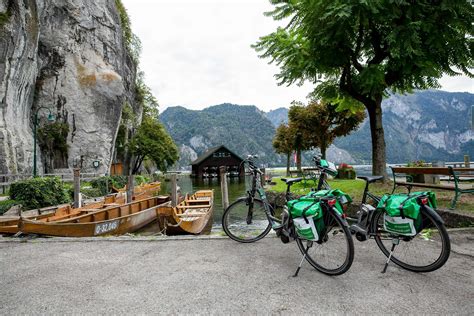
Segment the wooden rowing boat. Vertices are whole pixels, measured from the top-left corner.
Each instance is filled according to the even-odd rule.
[[[169,207],[161,209],[162,212],[165,216],[162,224],[166,230],[166,235],[189,234],[196,234],[209,233],[212,227],[213,199],[213,190],[200,190],[191,196],[186,198],[174,208]]]
[[[36,234],[52,236],[71,237],[88,237],[108,235],[119,235],[133,232],[155,220],[159,212],[157,209],[168,206],[169,197],[165,196],[158,196],[133,202],[119,206],[111,207],[101,210],[92,210],[87,214],[72,217],[51,222],[20,219],[19,224],[19,231],[26,234]]]
[[[70,204],[66,204],[53,207],[49,207],[44,209],[26,211],[20,216],[0,216],[0,233],[7,234],[14,234],[18,233],[18,226],[20,218],[39,221],[50,222],[84,214],[91,210],[97,210],[106,208],[111,206],[124,204],[126,198],[124,193],[117,193],[111,195],[105,196],[103,200],[91,203],[79,208],[73,208]]]
[[[109,208],[122,205],[126,203],[126,192],[120,192],[103,197],[103,200],[91,203],[79,208],[74,208],[68,204],[57,206],[53,208],[48,208],[47,214],[39,210],[30,215],[22,216],[12,216],[6,217],[0,216],[0,234],[14,234],[18,233],[18,225],[20,218],[37,221],[50,222],[66,219],[90,213],[91,211]],[[138,186],[134,188],[133,200],[138,201],[159,195],[161,182],[153,182],[145,185]],[[31,213],[31,211],[27,211],[26,214]]]

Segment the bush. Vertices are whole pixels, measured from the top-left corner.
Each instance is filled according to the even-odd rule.
[[[81,193],[84,195],[83,198],[94,198],[103,196],[102,192],[100,189],[88,187],[89,188],[83,188],[81,189]]]
[[[23,209],[32,209],[72,202],[68,192],[63,183],[58,177],[49,177],[39,178],[40,177],[16,182],[11,184],[10,191],[10,197],[22,204]]]
[[[145,183],[149,183],[151,180],[151,178],[147,176],[137,175],[136,174],[134,181],[135,179],[135,185],[140,185]]]
[[[10,199],[11,200],[6,200],[0,201],[0,215],[4,214],[6,212],[12,207],[21,203],[18,202]]]
[[[125,176],[121,176],[115,175],[117,176],[105,176],[94,179],[90,182],[93,189],[99,190],[95,192],[99,192],[100,196],[104,196],[108,194],[112,193],[112,187],[115,187],[116,189],[120,189],[124,187],[127,183],[127,177]]]

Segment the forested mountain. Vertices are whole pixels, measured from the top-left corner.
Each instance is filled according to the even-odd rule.
[[[432,90],[406,95],[392,95],[383,102],[383,120],[385,128],[385,138],[387,146],[387,158],[390,163],[400,163],[417,160],[433,161],[437,160],[448,161],[462,161],[464,153],[474,157],[474,136],[471,123],[472,106],[474,106],[474,94],[466,93],[454,93]],[[370,131],[368,121],[365,121],[359,130],[346,137],[335,140],[336,145],[347,150],[358,161],[370,162],[371,154]]]
[[[392,95],[383,102],[383,115],[388,163],[401,163],[418,160],[432,161],[436,160],[453,161],[462,161],[464,153],[474,157],[474,134],[471,129],[471,108],[474,104],[474,94],[466,93],[452,93],[434,90],[417,92],[409,95]],[[229,104],[222,104],[199,111],[188,110],[182,107],[169,108],[161,114],[161,119],[181,150],[181,166],[185,166],[209,147],[224,144],[237,153],[243,155],[250,153],[258,153],[262,158],[262,162],[271,165],[284,165],[284,158],[274,153],[271,143],[276,126],[287,119],[287,109],[282,108],[265,113],[261,112],[254,106],[241,106]],[[371,163],[371,142],[369,125],[366,119],[357,131],[346,137],[337,139],[328,152],[328,159],[342,162]]]
[[[283,165],[283,157],[275,154],[272,147],[272,140],[275,130],[271,122],[265,117],[264,113],[254,106],[242,106],[231,104],[222,104],[207,108],[201,111],[188,110],[183,107],[175,107],[167,108],[159,117],[180,149],[180,157],[179,166],[184,167],[189,166],[190,162],[206,151],[207,148],[223,144],[242,157],[248,154],[259,154],[261,163],[272,165]]]
[[[265,113],[266,118],[270,120],[275,127],[278,127],[280,124],[289,122],[288,121],[288,109],[282,107],[277,109],[269,111],[270,112]]]
[[[383,120],[385,128],[385,138],[387,145],[387,160],[392,163],[402,163],[417,160],[431,161],[435,160],[454,161],[463,161],[463,155],[467,154],[474,158],[474,134],[471,128],[471,108],[474,104],[474,95],[469,93],[454,93],[435,90],[429,90],[407,95],[392,95],[383,102]],[[336,139],[334,144],[339,148],[348,151],[355,161],[362,163],[370,163],[371,157],[370,127],[366,119],[359,129],[348,136]],[[288,110],[283,108],[268,112],[267,116],[275,126],[279,126],[282,117],[288,114]]]

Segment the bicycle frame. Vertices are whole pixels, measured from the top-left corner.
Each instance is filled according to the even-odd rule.
[[[247,202],[249,206],[249,210],[247,216],[247,224],[250,224],[252,220],[253,210],[253,202],[257,193],[258,193],[259,197],[263,203],[266,216],[273,229],[277,228],[281,222],[281,221],[273,216],[273,209],[271,206],[261,185],[260,176],[259,170],[253,168],[252,173],[252,184],[251,189],[247,191]]]

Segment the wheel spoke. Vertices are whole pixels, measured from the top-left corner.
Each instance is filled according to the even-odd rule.
[[[388,255],[392,242],[393,238],[399,238],[400,241],[391,259],[393,262],[406,269],[419,272],[425,272],[432,271],[442,266],[446,261],[449,255],[449,238],[444,227],[436,222],[429,216],[423,215],[423,227],[429,227],[422,230],[415,237],[395,236],[386,232],[383,227],[383,213],[381,212],[374,217],[374,225],[376,225],[376,230],[375,239],[378,245],[384,254]]]
[[[226,211],[224,212],[222,225],[225,232],[232,239],[242,242],[252,242],[261,239],[270,231],[270,226],[265,211],[265,207],[262,201],[258,200],[254,200],[252,211],[249,213],[249,206],[244,199],[232,204]]]

